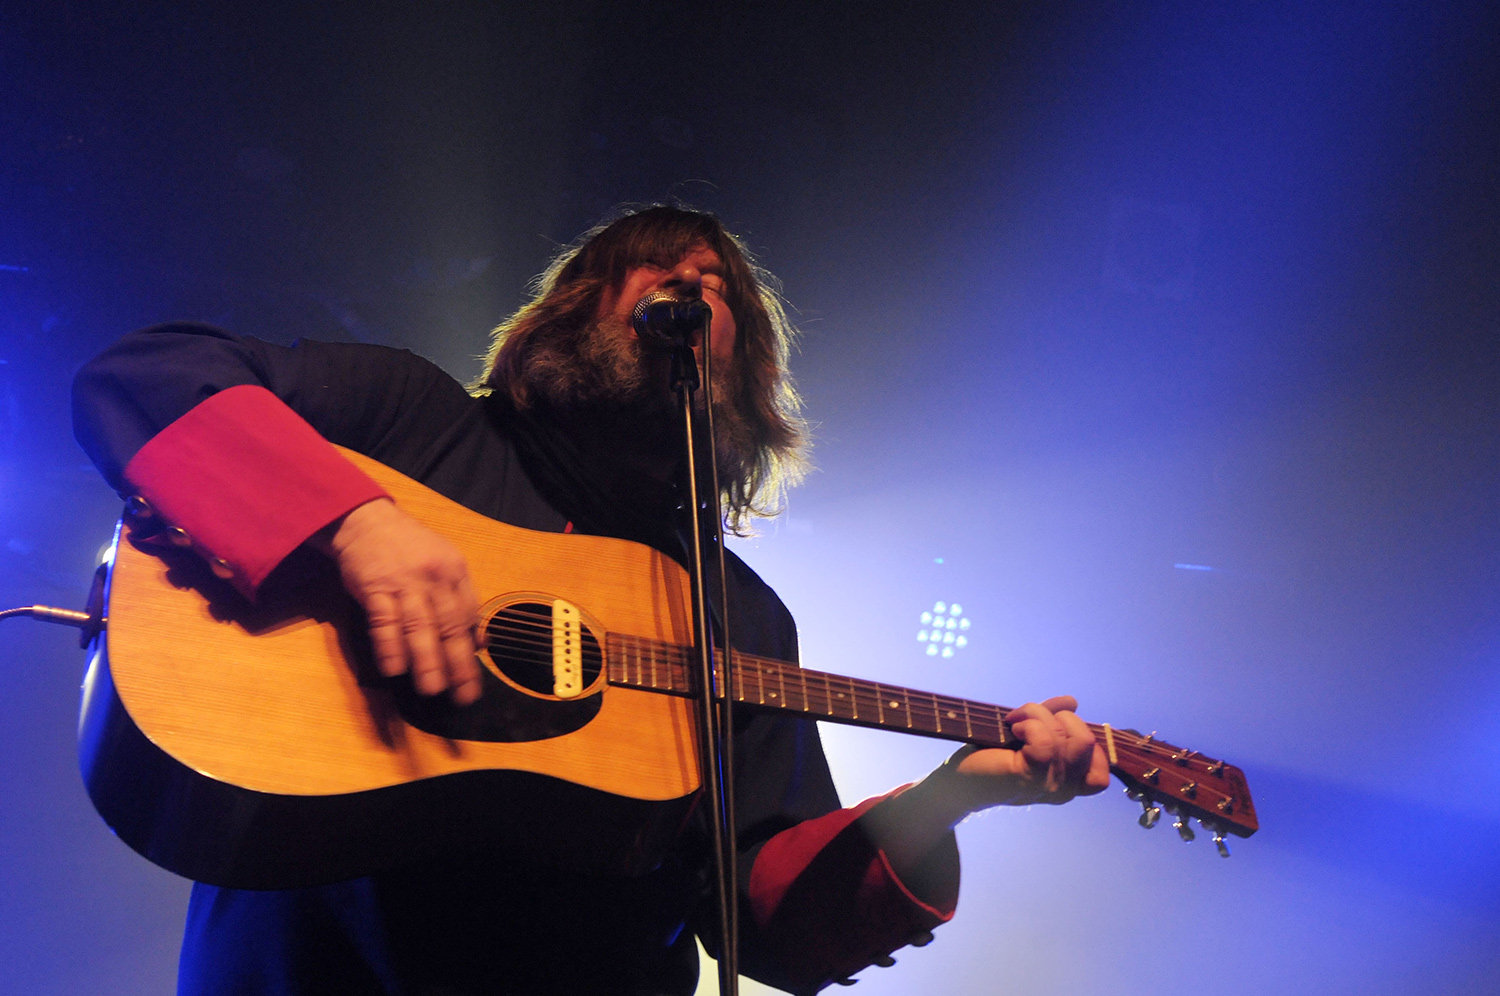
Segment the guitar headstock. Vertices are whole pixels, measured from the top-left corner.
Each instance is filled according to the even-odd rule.
[[[1188,822],[1195,818],[1212,833],[1220,854],[1226,857],[1230,854],[1224,840],[1226,833],[1249,838],[1259,827],[1248,786],[1241,770],[1225,762],[1160,741],[1152,734],[1144,735],[1132,730],[1114,730],[1104,726],[1104,742],[1113,772],[1125,785],[1126,794],[1143,804],[1140,824],[1148,829],[1154,826],[1164,810],[1176,814],[1174,825],[1185,842],[1196,837]]]

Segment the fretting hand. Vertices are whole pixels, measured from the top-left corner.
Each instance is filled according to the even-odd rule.
[[[951,769],[951,784],[970,812],[996,805],[1062,804],[1078,796],[1098,793],[1109,785],[1109,762],[1085,723],[1076,714],[1077,702],[1072,696],[1058,696],[1039,704],[1031,703],[1011,711],[1004,719],[1025,745],[1019,750],[979,750],[965,755],[944,769]]]
[[[1020,749],[962,750],[923,781],[872,809],[863,822],[899,876],[916,867],[953,826],[970,814],[997,805],[1061,804],[1078,796],[1096,794],[1109,785],[1109,762],[1085,723],[1076,714],[1077,702],[1071,696],[1060,696],[1014,709],[1004,718],[1025,745]]]

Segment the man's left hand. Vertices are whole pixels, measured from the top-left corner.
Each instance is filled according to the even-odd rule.
[[[951,770],[951,785],[970,812],[996,805],[1061,804],[1081,795],[1092,795],[1109,786],[1109,762],[1086,724],[1076,715],[1077,702],[1072,696],[1059,696],[1012,710],[1004,719],[1025,745],[1019,750],[993,749],[975,751],[944,767]]]
[[[1024,744],[1020,749],[963,750],[917,785],[873,808],[863,819],[867,830],[900,876],[905,877],[956,824],[974,812],[997,805],[1061,804],[1078,796],[1097,794],[1109,785],[1109,762],[1085,723],[1076,715],[1077,701],[1070,696],[1059,696],[1013,710],[1004,718]]]

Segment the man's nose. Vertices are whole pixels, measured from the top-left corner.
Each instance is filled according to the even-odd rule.
[[[692,298],[701,296],[702,273],[690,263],[681,263],[671,271],[663,283],[664,287],[680,295]]]

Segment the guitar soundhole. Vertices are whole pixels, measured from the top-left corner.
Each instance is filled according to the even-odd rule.
[[[491,664],[514,683],[537,694],[552,696],[554,687],[552,608],[549,604],[522,602],[504,607],[487,622],[485,650]],[[582,685],[585,690],[593,686],[602,669],[602,657],[599,642],[585,625],[582,630]]]

